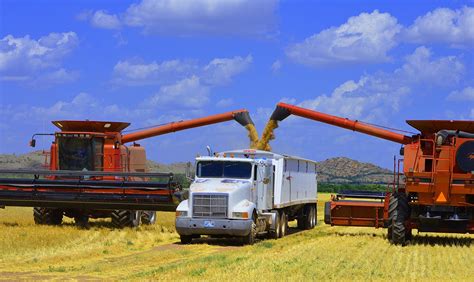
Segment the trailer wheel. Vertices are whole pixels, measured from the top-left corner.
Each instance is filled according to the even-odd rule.
[[[285,212],[283,211],[281,211],[280,220],[280,237],[278,238],[281,238],[287,235],[288,223],[288,218]]]
[[[275,217],[276,220],[275,225],[275,230],[271,231],[269,231],[268,236],[269,238],[273,239],[277,239],[281,237],[280,235],[281,227],[280,220],[280,216],[278,212],[277,211],[277,215]]]
[[[408,218],[409,214],[409,208],[408,201],[407,197],[405,193],[397,193],[394,195],[394,200],[388,204],[393,204],[389,208],[389,217],[390,221],[389,230],[391,231],[391,235],[388,236],[393,244],[398,245],[406,245],[408,240],[410,239],[410,231],[406,229],[405,222]]]
[[[151,225],[155,224],[157,218],[156,211],[143,211],[141,215],[141,221],[142,223],[147,225]]]
[[[192,242],[193,236],[191,235],[180,235],[180,238],[181,244],[190,244]]]
[[[314,208],[313,206],[308,204],[309,205],[305,205],[304,211],[305,217],[304,228],[305,230],[309,230],[313,228],[314,226],[314,217],[315,215]]]
[[[135,228],[139,226],[141,221],[141,212],[139,211],[127,210],[114,210],[111,215],[112,223],[116,228],[120,228],[129,227]]]
[[[315,205],[312,205],[311,208],[312,212],[311,221],[311,229],[312,229],[316,226],[317,222],[317,210]]]
[[[62,222],[64,212],[62,210],[58,209],[48,208],[38,207],[34,207],[33,211],[34,219],[35,224],[44,225],[60,225]]]

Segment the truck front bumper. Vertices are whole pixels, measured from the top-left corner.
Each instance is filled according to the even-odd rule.
[[[178,217],[176,220],[176,229],[179,235],[217,235],[240,236],[245,236],[249,234],[252,224],[252,220],[241,220],[219,219],[202,219],[182,217]]]

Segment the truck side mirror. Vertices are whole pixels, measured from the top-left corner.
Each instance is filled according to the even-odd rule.
[[[35,147],[36,145],[36,140],[35,139],[31,139],[29,143],[29,144],[31,147]]]

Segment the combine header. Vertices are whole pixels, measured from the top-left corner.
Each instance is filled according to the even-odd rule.
[[[290,115],[294,115],[363,133],[402,144],[400,154],[405,158],[398,161],[398,169],[403,161],[404,184],[400,184],[399,175],[395,175],[393,186],[386,193],[350,192],[333,195],[331,201],[325,204],[325,223],[333,225],[379,227],[388,228],[388,239],[395,244],[405,244],[411,238],[413,228],[425,232],[474,233],[474,121],[422,120],[408,120],[407,123],[419,131],[418,135],[408,136],[364,123],[322,113],[279,102],[270,119],[280,122]]]
[[[122,134],[123,130],[128,127],[130,123],[120,122],[86,121],[53,121],[53,124],[61,130],[53,134],[35,134],[29,144],[34,147],[36,142],[34,137],[38,135],[51,135],[55,137],[50,149],[49,170],[0,170],[0,206],[34,206],[34,219],[37,224],[61,224],[63,216],[73,217],[79,226],[88,225],[88,218],[111,217],[114,225],[118,227],[134,227],[142,223],[154,223],[156,219],[156,211],[174,211],[182,198],[182,194],[170,173],[146,173],[146,150],[134,141],[182,130],[228,121],[234,119],[244,127],[253,123],[248,113],[245,109],[191,120],[175,122],[127,134]],[[134,142],[130,147],[123,144]]]

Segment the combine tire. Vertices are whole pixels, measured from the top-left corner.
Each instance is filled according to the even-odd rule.
[[[180,235],[180,238],[181,244],[190,244],[192,242],[193,236],[191,235]]]
[[[279,213],[277,213],[276,217],[275,215],[276,220],[275,225],[275,230],[269,232],[268,234],[269,238],[273,239],[277,239],[281,237],[280,234],[281,230],[281,226]]]
[[[287,235],[288,223],[288,218],[285,212],[283,211],[281,211],[280,220],[280,237],[278,238],[281,238]]]
[[[151,225],[155,224],[157,216],[156,213],[156,211],[143,211],[141,217],[141,221],[142,223],[147,225]]]
[[[409,206],[407,197],[405,193],[393,193],[390,199],[389,206],[389,215],[388,238],[393,244],[398,245],[406,245],[408,240],[410,240],[411,230],[407,230],[405,223],[409,216]]]
[[[128,227],[135,228],[139,226],[141,221],[141,212],[139,211],[125,210],[114,210],[111,215],[112,223],[116,228],[121,228]]]
[[[60,225],[62,222],[63,215],[63,211],[62,210],[50,208],[34,207],[34,214],[33,212],[35,224],[44,225]]]

